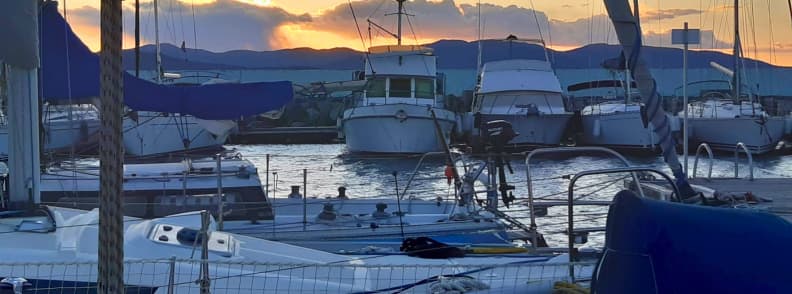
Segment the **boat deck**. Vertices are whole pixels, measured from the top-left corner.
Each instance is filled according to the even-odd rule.
[[[690,182],[697,190],[702,191],[701,186],[706,190],[712,190],[731,195],[745,195],[748,193],[761,198],[772,200],[773,201],[761,205],[770,211],[792,222],[792,178],[758,178],[751,180],[740,178],[713,178],[709,179],[701,178],[689,179]],[[659,187],[666,183],[659,181],[652,181],[646,182],[642,181],[644,190],[650,193],[663,193],[671,191],[658,191]],[[707,195],[707,191],[703,191]]]

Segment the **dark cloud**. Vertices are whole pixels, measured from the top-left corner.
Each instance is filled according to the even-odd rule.
[[[278,40],[283,38],[282,34],[290,32],[278,30],[279,26],[296,24],[309,30],[338,35],[349,40],[358,40],[358,33],[348,4],[340,4],[317,16],[292,14],[278,7],[263,7],[230,0],[219,0],[213,3],[194,6],[195,22],[193,22],[193,7],[188,3],[172,0],[160,0],[160,42],[179,44],[185,40],[188,47],[195,47],[194,24],[198,48],[214,51],[225,51],[239,49],[268,50],[279,45]],[[502,6],[491,4],[481,4],[481,13],[484,38],[502,38],[510,34],[525,38],[538,38],[541,34],[550,44],[569,47],[592,43],[613,43],[617,42],[610,19],[605,14],[571,21],[549,19],[545,13],[514,5]],[[405,40],[412,40],[414,31],[418,39],[460,39],[471,40],[476,39],[479,9],[476,5],[465,4],[457,5],[454,0],[431,1],[427,0],[414,0],[406,3],[406,8],[412,16],[405,22],[404,33]],[[367,18],[395,32],[395,16],[385,16],[397,10],[393,1],[359,1],[352,2],[364,36],[367,35]],[[69,10],[69,21],[94,26],[98,37],[99,15],[97,8],[83,7]],[[141,29],[145,43],[153,43],[154,37],[153,9],[149,2],[141,6]],[[667,18],[698,13],[696,9],[669,9],[646,12],[644,18]],[[670,32],[656,33],[646,31],[645,40],[646,45],[670,44]],[[133,12],[125,5],[124,17],[125,41],[130,39],[134,27]],[[711,30],[702,33],[704,47],[726,48],[721,41],[714,41]],[[293,35],[290,39],[300,39],[300,35]],[[377,30],[372,28],[372,35],[377,36]]]
[[[198,48],[214,51],[225,51],[239,49],[265,50],[272,49],[270,44],[275,28],[285,23],[311,22],[311,16],[307,14],[299,15],[291,14],[280,8],[274,7],[263,7],[230,0],[219,0],[213,3],[194,6],[195,21],[193,23],[193,7],[188,3],[170,0],[160,1],[159,14],[160,42],[165,43],[181,44],[184,40],[189,47],[194,47],[196,36]],[[99,10],[88,6],[76,9],[69,9],[68,13],[69,21],[91,24],[95,27],[98,35],[99,17]],[[141,3],[141,33],[146,43],[154,43],[154,27],[153,7],[151,3]],[[126,5],[123,13],[124,19],[124,32],[126,36],[131,36],[134,31],[134,12]]]
[[[645,11],[641,12],[641,17],[645,19],[659,20],[665,20],[683,16],[699,14],[703,11],[696,9],[663,9],[661,10]]]

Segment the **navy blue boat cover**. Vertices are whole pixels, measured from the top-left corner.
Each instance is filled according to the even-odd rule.
[[[204,119],[235,119],[245,116],[260,114],[280,108],[293,99],[293,89],[290,81],[274,82],[240,83],[185,86],[162,85],[137,78],[125,71],[124,80],[124,103],[134,110],[189,114]],[[92,98],[99,97],[99,56],[91,52],[87,47],[75,34],[59,13],[55,1],[43,4],[41,15],[41,57],[42,61],[41,84],[44,100],[53,104],[78,103],[89,103]]]
[[[608,214],[605,252],[593,277],[592,288],[595,293],[792,293],[792,267],[790,263],[792,259],[792,224],[776,215],[751,210],[694,206],[640,198],[628,191],[618,193]]]

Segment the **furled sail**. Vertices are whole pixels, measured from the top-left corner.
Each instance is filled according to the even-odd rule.
[[[189,86],[162,85],[137,78],[126,72],[124,78],[124,103],[134,110],[189,114],[199,118],[211,120],[232,119],[263,113],[280,108],[293,99],[293,88],[291,82],[285,81],[277,82],[233,83]],[[99,97],[99,59],[74,33],[71,28],[59,13],[55,2],[45,2],[41,10],[42,86],[44,100],[54,104],[77,103],[90,103],[93,98]]]
[[[645,61],[641,58],[642,38],[640,24],[633,15],[627,0],[605,0],[605,6],[613,23],[619,40],[623,47],[623,54],[632,76],[637,85],[646,108],[643,114],[645,121],[651,122],[654,127],[654,131],[658,137],[665,163],[669,166],[675,177],[683,200],[698,200],[688,182],[675,150],[675,141],[671,134],[670,123],[662,107],[661,98],[658,93],[657,86]]]

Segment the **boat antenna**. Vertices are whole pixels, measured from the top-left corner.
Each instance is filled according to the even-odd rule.
[[[792,0],[788,0],[787,3],[788,1],[788,6],[790,18],[791,21],[792,19]]]
[[[691,188],[676,152],[676,144],[671,133],[669,120],[662,107],[661,97],[657,91],[657,84],[653,77],[645,60],[641,58],[642,40],[640,24],[631,11],[628,0],[605,0],[605,5],[609,16],[613,23],[619,41],[623,48],[624,56],[630,70],[630,74],[635,81],[647,110],[641,114],[645,124],[650,122],[658,138],[664,160],[673,173],[680,194],[677,198],[687,203],[693,203],[700,202],[701,197]]]

